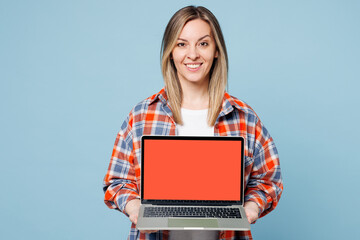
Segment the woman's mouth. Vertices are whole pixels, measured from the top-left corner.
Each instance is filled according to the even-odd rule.
[[[192,63],[190,64],[185,64],[185,65],[189,71],[193,71],[194,72],[196,71],[201,67],[202,63]]]

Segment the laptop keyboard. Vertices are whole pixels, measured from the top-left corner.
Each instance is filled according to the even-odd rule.
[[[145,207],[144,212],[144,217],[183,217],[206,218],[241,218],[240,212],[238,208],[234,208],[202,207]]]

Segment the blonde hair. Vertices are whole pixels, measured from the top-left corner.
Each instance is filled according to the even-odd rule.
[[[181,111],[182,96],[182,91],[176,68],[171,58],[171,54],[176,44],[178,38],[185,24],[191,20],[200,19],[208,23],[210,26],[216,45],[216,49],[218,52],[218,57],[214,59],[212,67],[210,71],[210,77],[208,90],[209,94],[209,101],[208,122],[209,126],[214,126],[221,109],[223,99],[227,84],[228,64],[228,59],[225,42],[223,36],[220,26],[216,18],[209,10],[204,7],[187,6],[177,11],[170,20],[165,30],[162,41],[161,52],[161,65],[163,77],[165,82],[165,86],[173,116],[176,123],[182,124]]]

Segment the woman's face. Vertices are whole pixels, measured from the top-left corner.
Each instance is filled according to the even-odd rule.
[[[180,34],[175,47],[172,52],[172,56],[180,82],[188,81],[194,83],[201,83],[204,81],[209,81],[209,73],[214,60],[217,56],[216,44],[212,35],[210,27],[208,23],[200,19],[196,19],[186,23]]]

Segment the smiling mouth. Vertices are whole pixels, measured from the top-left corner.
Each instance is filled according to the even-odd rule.
[[[194,64],[185,64],[186,67],[191,71],[195,71],[199,69],[202,64],[203,63],[198,63]]]

